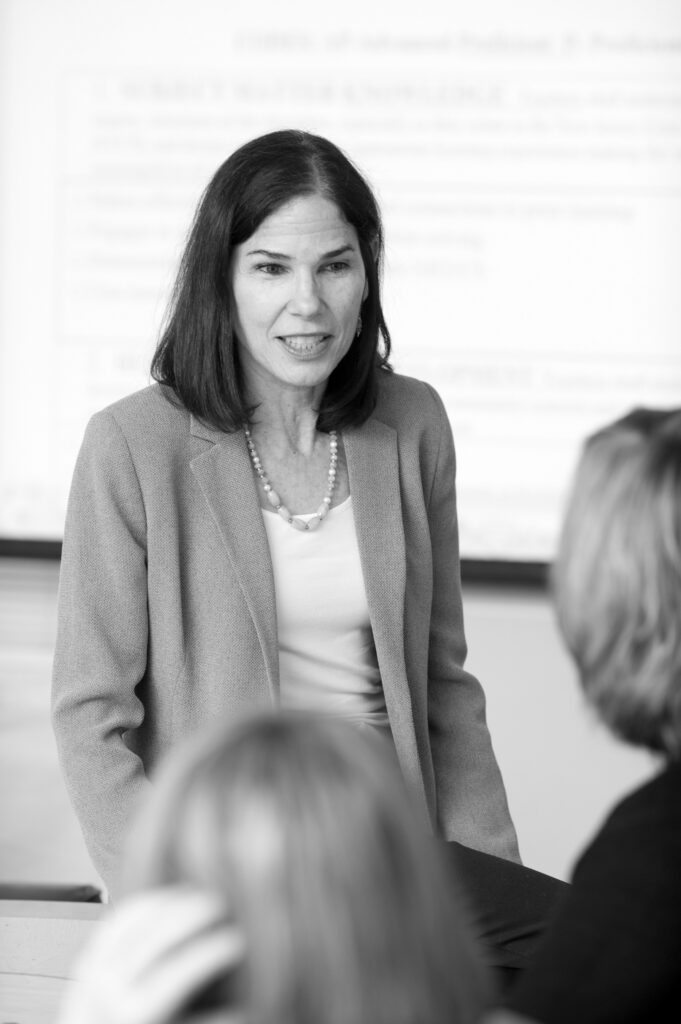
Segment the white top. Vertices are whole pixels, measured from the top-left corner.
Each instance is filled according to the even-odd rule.
[[[371,628],[350,496],[344,502],[331,509],[316,531],[300,531],[293,528],[273,510],[262,509],[268,538],[274,574],[278,631],[281,703],[288,708],[329,713],[378,726],[388,726],[388,719]],[[309,519],[313,513],[298,518]]]

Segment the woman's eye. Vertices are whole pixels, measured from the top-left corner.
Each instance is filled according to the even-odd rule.
[[[325,265],[324,269],[331,273],[340,273],[348,268],[348,263],[343,261],[335,261]]]
[[[256,270],[264,273],[269,276],[278,276],[283,273],[284,273],[286,268],[283,265],[275,263],[265,263],[256,265]]]

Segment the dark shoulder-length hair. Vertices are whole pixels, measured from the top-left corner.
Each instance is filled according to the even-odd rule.
[[[161,337],[152,361],[151,374],[157,382],[170,386],[184,406],[207,424],[231,432],[250,421],[253,410],[246,403],[234,330],[234,315],[229,274],[234,248],[250,238],[262,222],[286,203],[303,195],[320,194],[334,202],[357,234],[369,290],[361,308],[361,332],[329,378],[319,411],[318,428],[325,431],[360,425],[370,416],[376,404],[379,371],[389,369],[390,337],[381,306],[380,284],[383,256],[383,234],[379,208],[369,184],[345,154],[327,139],[298,130],[281,130],[256,138],[236,150],[218,169],[201,198],[185,248]]]

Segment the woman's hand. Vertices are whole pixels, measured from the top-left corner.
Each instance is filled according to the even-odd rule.
[[[201,890],[178,886],[159,889],[122,900],[102,922],[91,943],[85,949],[76,965],[77,979],[62,1006],[58,1024],[163,1024],[171,1021],[182,1008],[212,982],[238,968],[243,963],[244,943],[241,933],[229,921],[224,903],[219,896]],[[220,1018],[226,1021],[225,1012],[233,1008],[223,1007]]]

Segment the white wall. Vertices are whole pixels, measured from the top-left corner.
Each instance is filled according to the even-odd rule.
[[[49,714],[51,668],[56,629],[56,607],[59,564],[55,562],[0,558],[0,823],[0,880],[13,882],[98,883],[97,875],[91,864],[61,778]]]
[[[488,720],[497,754],[504,776],[525,864],[562,878],[568,878],[574,859],[614,802],[655,769],[651,755],[625,746],[611,737],[587,709],[571,663],[562,646],[547,595],[536,591],[469,586],[464,589],[464,610],[469,652],[467,667],[480,678],[488,697]]]

